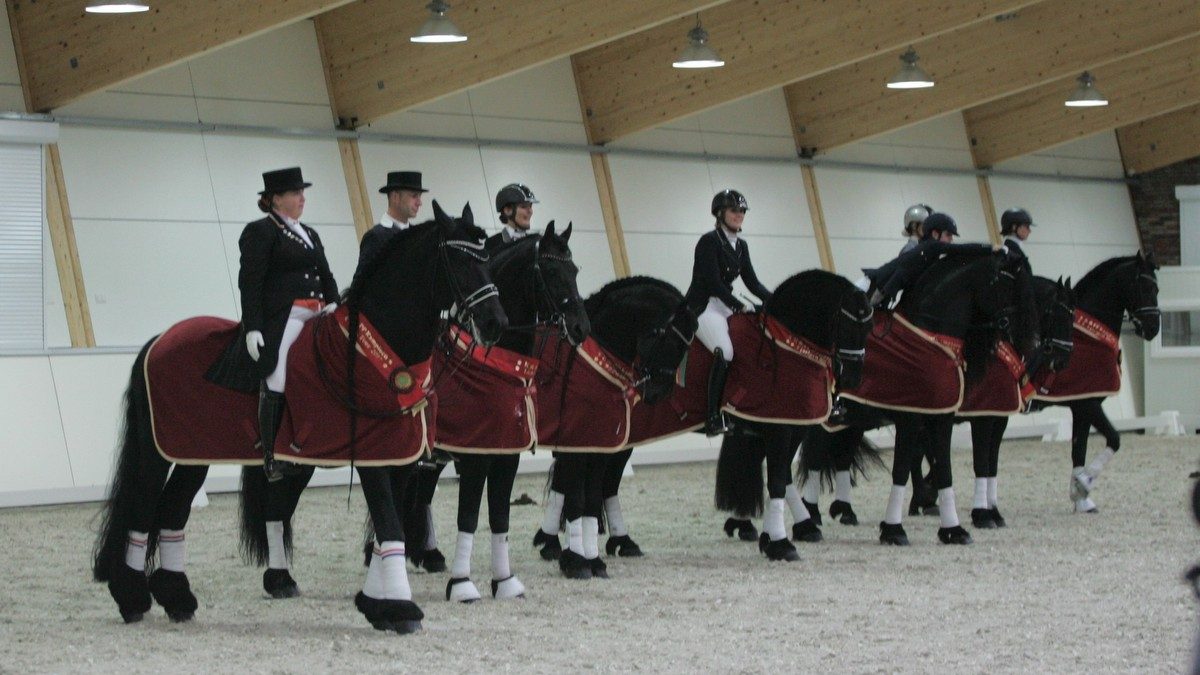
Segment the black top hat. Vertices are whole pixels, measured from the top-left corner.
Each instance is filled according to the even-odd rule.
[[[304,181],[300,167],[286,168],[262,173],[264,184],[264,190],[260,191],[259,195],[272,194],[277,194],[309,187],[313,184]]]
[[[380,188],[379,192],[385,194],[391,191],[404,189],[422,193],[429,191],[422,187],[422,173],[413,171],[395,171],[387,173],[387,184]]]

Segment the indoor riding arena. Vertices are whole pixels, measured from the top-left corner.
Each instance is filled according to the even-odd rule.
[[[702,671],[707,672],[1200,672],[1200,8],[1195,0],[778,0],[431,0],[6,0],[0,23],[0,479],[0,672]]]

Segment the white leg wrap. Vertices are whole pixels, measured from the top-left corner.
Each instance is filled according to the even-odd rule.
[[[502,580],[497,580],[494,592],[494,597],[499,600],[524,597],[526,590],[524,586],[516,576],[512,575]]]
[[[785,501],[791,512],[795,523],[799,523],[810,518],[810,514],[805,506],[795,485],[790,484],[785,487]],[[807,492],[807,483],[804,491]]]
[[[1091,479],[1087,475],[1084,467],[1080,466],[1072,468],[1072,475],[1069,487],[1069,497],[1073,502],[1077,502],[1087,497],[1090,491]]]
[[[184,531],[161,529],[159,536],[159,544],[160,566],[164,569],[177,572],[185,572],[186,562],[186,551]]]
[[[821,473],[818,471],[808,471],[806,479],[803,488],[803,496],[804,500],[810,503],[819,503],[820,491]]]
[[[582,518],[567,522],[568,538],[568,549],[580,555],[584,555],[583,534],[583,527]]]
[[[382,599],[384,594],[383,577],[383,568],[381,556],[381,550],[379,544],[375,542],[373,549],[371,560],[368,567],[366,578],[362,591],[366,596],[377,599]]]
[[[786,507],[786,500],[772,498],[769,502],[766,512],[764,515],[763,530],[768,536],[771,541],[776,541],[787,537],[784,521],[784,514]]]
[[[1102,452],[1098,454],[1086,468],[1085,473],[1093,480],[1098,477],[1106,465],[1116,454],[1112,448],[1106,447]]]
[[[492,574],[493,579],[499,580],[508,578],[512,574],[510,565],[508,535],[507,533],[497,534],[493,533],[491,536],[491,552]]]
[[[599,525],[598,518],[584,516],[581,521],[583,555],[586,559],[593,560],[599,557],[598,535]]]
[[[541,527],[542,531],[548,534],[555,535],[559,534],[559,529],[565,497],[563,493],[558,492],[551,490],[546,502],[546,506]]]
[[[608,530],[609,536],[626,536],[628,532],[623,516],[620,503],[618,496],[615,495],[604,500],[604,508],[608,526]]]
[[[835,474],[835,499],[849,503],[851,500],[851,476],[849,471],[837,471]]]
[[[950,487],[938,490],[938,498],[939,512],[942,528],[957,527],[960,523],[956,509],[954,489]]]
[[[989,477],[987,480],[987,498],[988,508],[996,508],[998,505],[998,498],[997,477]]]
[[[136,571],[145,571],[147,541],[148,543],[148,533],[129,530],[128,535],[125,556],[125,564]]]
[[[989,508],[987,494],[988,478],[975,478],[974,485],[974,496],[972,505],[974,509],[985,509]]]
[[[394,600],[412,600],[412,594],[407,576],[406,565],[405,542],[397,541],[384,541],[379,544],[383,599]],[[372,562],[376,561],[373,555]]]
[[[906,486],[902,485],[901,486],[893,485],[890,492],[889,499],[884,518],[884,522],[888,524],[900,524],[903,510],[903,505],[906,493]]]
[[[272,569],[289,569],[289,563],[284,543],[284,525],[282,521],[269,521],[265,523],[268,547],[268,567]]]
[[[474,534],[465,532],[458,532],[455,553],[450,572],[452,578],[465,578],[470,576]]]
[[[1098,510],[1094,502],[1088,496],[1075,501],[1075,513],[1092,513]]]

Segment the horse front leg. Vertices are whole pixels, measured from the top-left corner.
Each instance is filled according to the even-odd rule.
[[[547,494],[542,523],[532,540],[533,547],[539,549],[539,555],[543,560],[552,561],[559,560],[562,554],[562,548],[558,538],[564,510],[565,495],[564,478],[559,472],[562,466],[560,453],[554,453],[554,458],[549,473],[547,483]]]
[[[491,543],[492,578],[491,585],[492,596],[497,599],[525,598],[525,587],[511,570],[509,551],[509,539],[511,500],[512,490],[520,460],[519,454],[494,457],[488,475],[488,500],[489,524],[492,532]]]
[[[834,473],[835,497],[829,508],[829,516],[844,525],[857,526],[859,521],[852,507],[852,490],[853,482],[852,473],[858,452],[862,446],[865,429],[852,427],[836,434],[832,441],[829,453]]]
[[[895,425],[895,447],[893,455],[892,484],[884,517],[880,524],[880,543],[887,545],[908,546],[910,542],[902,525],[903,504],[912,464],[919,461],[921,456],[921,432],[917,418],[914,414],[897,412],[892,415]]]
[[[981,416],[970,418],[975,482],[974,500],[971,515],[973,526],[980,529],[993,529],[1006,526],[1006,522],[1000,514],[997,505],[997,481],[999,448],[1009,419],[1004,416]]]
[[[455,464],[459,477],[459,490],[456,547],[445,594],[447,601],[471,603],[480,599],[481,595],[470,577],[475,533],[478,526],[479,513],[490,466],[495,459],[489,455],[459,454]]]
[[[1102,398],[1093,398],[1073,402],[1070,406],[1073,417],[1072,452],[1072,474],[1071,493],[1076,513],[1097,513],[1098,509],[1090,496],[1096,480],[1105,467],[1120,449],[1120,437],[1102,409]],[[1089,432],[1093,427],[1099,431],[1106,441],[1106,447],[1091,462],[1087,464],[1087,447]]]
[[[624,518],[618,493],[625,468],[631,456],[633,448],[628,449],[605,457],[603,492],[605,519],[609,536],[605,546],[607,555],[622,557],[640,557],[644,555],[637,543],[630,537]]]
[[[780,459],[786,458],[789,473],[783,496],[793,516],[792,539],[799,542],[816,543],[824,540],[820,528],[821,522],[818,507],[820,476],[819,472],[815,477],[808,475],[804,486],[807,494],[810,490],[815,494],[810,501],[801,495],[795,481],[790,474],[790,466],[804,440],[808,433],[808,429],[801,426],[784,426],[785,432],[781,432],[779,442],[783,443]]]
[[[971,536],[961,525],[957,514],[951,468],[951,439],[953,427],[953,414],[948,414],[925,416],[924,423],[933,457],[932,472],[933,488],[937,490],[940,525],[938,532],[938,538],[942,543],[964,545],[973,543]]]
[[[791,505],[794,515],[801,514],[811,524],[800,498],[791,474],[791,463],[795,450],[792,440],[791,428],[783,425],[763,425],[761,429],[764,436],[767,466],[767,488],[769,499],[764,515],[762,533],[759,539],[759,549],[769,560],[792,561],[800,560],[794,545],[788,540],[784,520],[785,510]]]
[[[355,597],[356,607],[376,629],[405,634],[420,630],[424,614],[412,600],[412,594],[407,577],[404,534],[402,517],[396,506],[397,502],[390,468],[357,466],[365,500],[376,531],[376,541],[363,588]]]

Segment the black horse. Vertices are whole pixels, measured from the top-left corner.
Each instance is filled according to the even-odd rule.
[[[192,619],[198,604],[183,569],[182,546],[176,560],[166,561],[148,577],[143,570],[159,543],[180,542],[193,497],[207,476],[208,462],[172,464],[158,453],[152,424],[145,370],[153,340],[142,349],[133,366],[125,407],[125,430],[93,556],[93,577],[106,582],[125,622],[138,621],[151,607],[151,595],[175,622]],[[458,220],[447,216],[435,201],[435,219],[395,235],[344,296],[350,322],[348,346],[357,344],[360,316],[370,322],[393,353],[408,365],[427,361],[441,326],[439,314],[454,305],[482,343],[492,344],[508,324],[484,264],[488,260],[481,244],[486,233],[474,225],[469,205]],[[364,494],[378,532],[376,552],[362,592],[356,595],[356,606],[377,629],[406,633],[419,629],[423,613],[412,601],[404,565],[404,534],[401,516],[394,507],[392,470],[385,466],[357,466]],[[299,476],[267,486],[259,455],[245,458],[246,476],[258,479],[242,486],[267,517],[281,527],[290,517],[300,490],[306,485],[313,469],[305,467]],[[347,431],[353,458],[356,418],[374,414],[356,405],[355,366],[358,349],[346,348],[349,389],[338,393],[352,420]],[[261,561],[268,558],[265,527],[243,541],[244,551]],[[286,551],[277,553],[285,562],[282,568],[268,568],[263,586],[289,582]],[[313,321],[333,321],[323,316]]]
[[[1035,377],[1043,370],[1057,372],[1067,366],[1073,349],[1072,326],[1074,321],[1075,299],[1069,280],[1065,284],[1061,278],[1056,281],[1044,277],[1033,276],[1033,287],[1038,314],[1039,350],[1026,365],[1028,376]],[[999,448],[1009,421],[1008,415],[973,415],[965,418],[970,421],[975,478],[975,497],[971,515],[973,526],[984,530],[1007,526],[1007,522],[998,509],[997,481]],[[1005,338],[1012,341],[1011,334]]]
[[[731,511],[741,517],[726,520],[725,531],[731,537],[735,531],[746,541],[754,540],[755,531],[748,518],[760,514],[764,515],[763,531],[758,538],[760,550],[771,560],[795,561],[800,557],[787,537],[784,522],[785,510],[790,510],[793,519],[792,538],[798,541],[819,541],[821,536],[791,477],[791,464],[798,447],[811,427],[766,423],[738,419],[732,434],[725,435],[718,460],[714,503],[718,510]],[[864,293],[843,277],[818,270],[810,270],[791,277],[780,285],[765,308],[766,313],[779,319],[792,331],[832,353],[836,388],[856,387],[861,379],[867,333],[871,327],[873,313]],[[766,460],[767,492],[770,499],[764,514],[762,464]]]
[[[572,345],[577,345],[590,335],[591,326],[577,287],[578,272],[568,244],[572,229],[570,225],[558,236],[552,221],[543,235],[531,235],[493,253],[490,265],[491,274],[500,292],[501,302],[511,324],[496,346],[526,356],[538,356],[546,330],[556,330]],[[470,561],[485,484],[488,492],[488,512],[492,559],[492,596],[499,599],[523,597],[526,588],[511,570],[508,547],[510,498],[520,458],[520,453],[499,454],[485,449],[457,448],[453,453],[459,484],[456,551],[446,591],[447,600],[471,602],[480,598],[480,593],[470,578]],[[428,548],[416,562],[429,565],[436,547],[430,504],[442,464],[417,473],[411,522],[428,524],[424,541]],[[479,419],[480,425],[495,427],[507,420]]]
[[[1129,317],[1137,335],[1147,341],[1154,339],[1160,329],[1160,311],[1158,305],[1157,265],[1151,255],[1144,255],[1139,251],[1136,255],[1112,258],[1099,264],[1086,274],[1075,286],[1078,309],[1103,324],[1114,342],[1119,335],[1125,316]],[[1120,437],[1102,409],[1103,396],[1063,397],[1045,396],[1036,394],[1049,405],[1064,405],[1070,408],[1072,415],[1072,474],[1070,480],[1069,496],[1077,513],[1093,513],[1098,510],[1090,496],[1095,481],[1104,467],[1120,449]],[[1106,443],[1105,449],[1088,464],[1087,459],[1088,436],[1092,427],[1100,432]],[[1110,369],[1116,364],[1096,362],[1081,356],[1078,348],[1072,358],[1071,369]]]
[[[584,301],[592,327],[592,337],[609,352],[631,366],[636,375],[637,390],[645,404],[654,405],[672,393],[677,371],[686,357],[697,327],[695,316],[688,310],[682,294],[668,282],[645,276],[636,276],[612,281]],[[606,548],[609,555],[641,556],[640,548],[628,536],[617,496],[621,477],[633,448],[610,454],[555,452],[543,523],[532,541],[545,560],[558,560],[565,576],[576,579],[607,578],[607,566],[599,555],[598,544],[599,522],[606,514],[609,538]],[[564,551],[558,539],[560,523],[566,521],[569,545]],[[557,396],[551,387],[540,388],[540,396]]]

